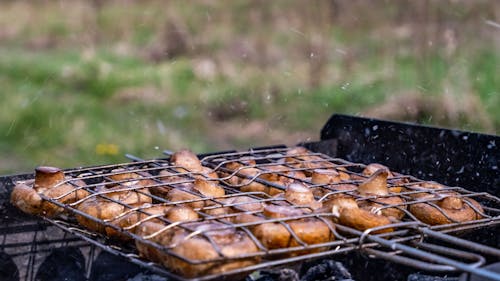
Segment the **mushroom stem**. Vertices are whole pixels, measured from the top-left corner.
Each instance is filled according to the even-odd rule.
[[[49,188],[65,180],[65,177],[63,172],[60,168],[45,166],[40,166],[35,169],[35,178],[34,189],[38,192],[43,192],[47,188]]]

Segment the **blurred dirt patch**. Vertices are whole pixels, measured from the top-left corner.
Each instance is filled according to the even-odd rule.
[[[151,86],[147,86],[145,87],[131,87],[118,90],[112,97],[109,101],[113,103],[124,104],[138,103],[150,105],[156,105],[165,103],[168,99],[168,95],[165,91],[161,91],[155,87]]]
[[[244,117],[248,117],[249,111],[248,102],[238,97],[234,97],[227,100],[223,102],[215,104],[209,107],[209,115],[213,120],[218,121],[222,121],[231,119]]]
[[[209,139],[212,140],[217,148],[229,148],[242,149],[254,147],[278,144],[295,145],[300,142],[306,141],[310,141],[313,136],[310,132],[298,131],[290,132],[289,130],[275,126],[265,121],[221,121],[219,122],[213,122],[211,126],[211,130],[207,130]]]

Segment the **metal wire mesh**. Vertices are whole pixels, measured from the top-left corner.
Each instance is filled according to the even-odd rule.
[[[45,217],[48,221],[109,251],[126,257],[139,264],[150,267],[155,271],[179,279],[195,277],[206,279],[248,272],[256,269],[365,248],[373,248],[382,245],[369,237],[395,242],[415,241],[423,238],[422,228],[446,233],[487,226],[500,222],[500,199],[486,193],[474,193],[459,187],[435,186],[411,176],[391,173],[387,181],[388,193],[384,195],[362,194],[357,189],[371,177],[364,172],[367,166],[309,151],[291,148],[273,148],[210,155],[199,160],[205,169],[192,169],[177,165],[166,159],[144,161],[69,170],[65,171],[66,179],[51,188],[71,185],[69,191],[53,196],[41,195],[44,200],[65,210],[56,219]],[[400,219],[393,219],[389,224],[362,230],[340,224],[336,211],[291,202],[281,194],[292,183],[299,183],[314,191],[315,201],[325,205],[331,198],[347,197],[354,198],[358,205],[369,205],[371,213],[380,214],[387,210],[400,212]],[[447,197],[460,198],[464,208],[474,211],[475,219],[468,221],[459,221],[439,204]],[[419,204],[440,213],[448,223],[430,226],[409,210]],[[312,176],[318,170],[336,171],[339,179],[322,184],[314,183]],[[189,206],[193,212],[188,219],[176,220],[169,216],[171,209]],[[274,206],[285,209],[283,216],[279,209],[276,216],[269,215],[263,206]],[[213,184],[201,190],[192,187],[200,182]],[[398,203],[389,203],[385,198],[401,198]],[[205,249],[188,251],[187,244]],[[286,236],[271,241],[270,234]],[[317,236],[321,229],[325,235]],[[157,264],[147,262],[144,258],[151,260]],[[241,245],[242,250],[233,245]]]

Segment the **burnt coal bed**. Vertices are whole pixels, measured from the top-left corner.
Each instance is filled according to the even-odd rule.
[[[359,163],[381,163],[395,171],[416,176],[425,180],[434,180],[450,186],[460,186],[475,192],[487,192],[498,197],[500,193],[500,176],[498,162],[500,155],[498,136],[489,135],[341,115],[333,115],[321,130],[321,141],[299,144],[313,151]],[[126,258],[111,254],[99,248],[40,219],[23,214],[9,204],[9,195],[15,181],[26,179],[33,175],[21,174],[0,177],[0,280],[167,280],[169,279],[131,262]],[[247,276],[246,280],[410,280],[485,280],[460,271],[435,272],[372,257],[363,251],[352,251],[345,254],[339,254],[286,265],[259,270]],[[462,238],[495,248],[500,248],[500,229],[497,223],[494,227],[465,230],[457,234]],[[485,256],[490,271],[500,272],[496,258]],[[431,237],[426,242],[452,247],[441,241],[435,241]]]

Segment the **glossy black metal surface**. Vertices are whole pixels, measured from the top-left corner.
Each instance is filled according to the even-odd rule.
[[[410,174],[425,180],[435,180],[450,186],[460,186],[473,191],[484,191],[497,196],[500,196],[500,137],[498,136],[411,124],[335,114],[330,118],[321,131],[321,140],[335,140],[334,148],[335,156],[354,162],[370,163],[375,162],[381,163],[396,171],[406,174]],[[329,153],[320,148],[323,153]]]

